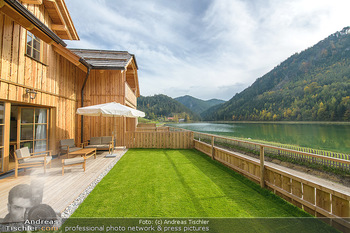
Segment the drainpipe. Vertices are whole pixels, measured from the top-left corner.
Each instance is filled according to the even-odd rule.
[[[84,82],[82,86],[81,93],[81,107],[84,107],[84,89],[90,73],[91,67],[85,60],[81,58],[79,61],[85,66],[87,67],[87,72]],[[83,132],[84,134],[83,125],[83,115],[81,115],[81,143],[85,142],[83,140]]]

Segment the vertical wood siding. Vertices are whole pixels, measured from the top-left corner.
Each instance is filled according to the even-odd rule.
[[[0,54],[1,58],[0,63],[0,101],[10,101],[17,104],[33,105],[51,108],[57,108],[56,128],[52,128],[55,132],[56,141],[55,148],[50,148],[56,151],[59,139],[74,138],[76,133],[75,114],[77,103],[77,96],[81,87],[79,86],[86,74],[61,56],[54,52],[52,46],[48,45],[43,42],[42,49],[43,62],[39,62],[25,55],[26,51],[26,30],[17,24],[10,18],[3,14],[0,14]],[[28,8],[34,12],[38,18],[45,21],[48,15],[39,11],[45,8],[32,6]],[[36,98],[32,101],[25,93],[27,88],[36,90],[37,94]]]
[[[16,23],[10,18],[2,13],[0,13],[0,101],[9,101],[22,104],[41,106],[54,109],[56,113],[56,128],[52,128],[54,131],[55,142],[49,145],[55,145],[53,149],[56,154],[59,140],[74,137],[76,142],[81,142],[80,127],[80,116],[76,116],[76,109],[81,106],[81,89],[87,74],[66,59],[54,51],[53,46],[45,44],[42,40],[41,63],[25,55],[26,53],[26,30]],[[84,106],[99,104],[114,101],[125,105],[125,94],[126,72],[109,70],[92,70],[86,84],[84,98]],[[84,140],[90,139],[90,137],[112,135],[114,122],[113,118],[101,117],[84,117]],[[126,129],[135,130],[137,121],[121,118],[116,118],[117,145],[124,145],[124,133]],[[34,5],[24,4],[36,17],[46,25],[50,27],[52,23],[48,13],[45,9],[44,5]],[[27,88],[33,89],[38,93],[35,99],[31,100],[25,92]]]
[[[112,102],[117,102],[125,105],[125,84],[126,80],[124,72],[116,70],[91,70],[90,74],[88,78],[84,92],[84,106],[87,106]],[[92,137],[103,136],[111,136],[115,126],[116,132],[116,146],[125,146],[125,131],[135,129],[137,124],[135,119],[125,119],[125,117],[116,117],[116,120],[112,117],[106,117],[84,116],[84,141],[86,141]],[[77,117],[77,131],[76,138],[80,139],[81,118]],[[77,106],[81,107],[81,100],[78,96]],[[114,126],[115,121],[116,125]]]

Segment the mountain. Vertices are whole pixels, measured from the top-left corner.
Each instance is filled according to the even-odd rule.
[[[137,103],[138,109],[146,113],[146,118],[154,120],[158,119],[167,120],[168,117],[173,117],[176,119],[184,119],[187,121],[192,120],[196,121],[200,120],[200,116],[189,109],[185,106],[179,102],[166,95],[158,94],[160,95],[149,96],[145,97],[141,96],[137,99]]]
[[[332,121],[350,121],[350,27],[347,27],[342,30],[331,35],[318,43],[312,47],[291,56],[265,75],[259,78],[249,87],[225,103],[211,108],[201,114],[204,120],[263,120]]]
[[[200,99],[198,99],[188,95],[186,95],[184,96],[175,98],[175,100],[176,100],[184,105],[191,110],[199,115],[203,112],[211,107],[225,102],[225,101],[217,99],[213,99],[205,101]]]

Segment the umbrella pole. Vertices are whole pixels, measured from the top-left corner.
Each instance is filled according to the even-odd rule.
[[[114,120],[114,134],[113,143],[114,141],[113,154],[116,146],[116,122],[117,124],[116,118],[117,117],[113,116]]]
[[[115,157],[118,155],[113,152],[115,152],[116,136],[116,118],[117,117],[113,116],[113,133],[112,131],[113,137],[113,148],[111,154],[106,155],[105,157],[109,157],[110,158]]]

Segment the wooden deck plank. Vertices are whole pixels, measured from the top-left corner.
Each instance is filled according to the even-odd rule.
[[[84,172],[82,166],[74,166],[65,168],[64,176],[62,176],[62,167],[61,159],[65,159],[65,155],[60,158],[54,159],[52,162],[52,167],[47,169],[46,174],[44,174],[44,170],[42,167],[29,169],[25,172],[21,170],[17,179],[13,175],[8,177],[0,178],[0,218],[4,218],[7,213],[7,206],[8,194],[11,188],[19,184],[30,184],[33,180],[43,182],[44,186],[43,203],[49,205],[57,212],[62,213],[68,205],[69,205],[93,182],[98,178],[98,176],[106,170],[110,164],[112,164],[127,151],[117,151],[114,153],[121,155],[114,158],[107,158],[103,157],[109,152],[105,152],[97,154],[97,158],[90,157],[87,161],[86,166],[86,171]]]

